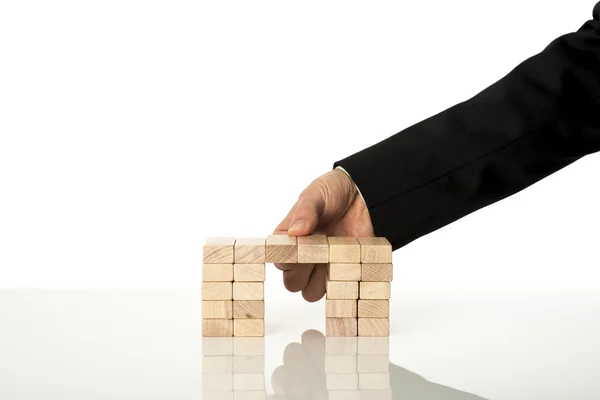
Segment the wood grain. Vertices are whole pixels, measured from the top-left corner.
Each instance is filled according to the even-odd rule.
[[[233,303],[230,299],[225,301],[202,301],[202,318],[207,319],[233,319]]]
[[[233,282],[233,300],[264,300],[264,282]]]
[[[311,235],[309,236],[297,237],[298,247],[298,263],[329,263],[329,246],[327,238],[325,235]]]
[[[326,298],[333,300],[347,300],[358,299],[359,291],[359,282],[333,281],[326,281]]]
[[[357,282],[361,280],[362,270],[360,263],[331,263],[327,265],[327,271],[328,279],[334,281],[353,281]]]
[[[229,282],[233,281],[234,274],[233,271],[233,264],[227,263],[229,264],[203,264],[202,271],[202,280],[205,282],[213,281],[214,282]]]
[[[380,237],[368,237],[364,238],[357,238],[360,244],[361,250],[361,263],[382,263],[387,264],[392,263],[392,247],[390,243],[386,238]]]
[[[260,337],[264,336],[264,319],[233,319],[234,325],[233,332],[235,337]]]
[[[201,288],[202,296],[202,300],[232,300],[232,282],[202,282],[202,290]]]
[[[381,337],[389,336],[390,332],[389,327],[389,318],[358,318],[358,336],[362,336]]]
[[[256,264],[256,263],[263,264],[265,263],[265,238],[240,238],[235,241],[234,261],[235,263]]]
[[[329,263],[360,263],[361,257],[361,247],[357,239],[353,237],[328,237],[329,249]]]
[[[389,300],[358,300],[358,318],[389,318]]]
[[[228,337],[233,336],[234,328],[232,319],[202,319],[202,335],[206,337]]]
[[[390,282],[360,282],[360,299],[375,300],[381,300],[390,299]]]
[[[357,318],[357,300],[326,300],[326,317],[335,318]]]
[[[283,235],[268,235],[266,241],[266,263],[298,263],[298,249],[297,238],[293,236]]]
[[[361,281],[388,282],[392,281],[393,277],[393,264],[362,264]]]
[[[265,306],[264,301],[244,300],[239,300],[233,301],[233,318],[238,319],[264,319],[264,314]]]
[[[208,238],[203,247],[203,264],[209,264],[234,263],[234,246],[236,239],[232,237],[217,237],[213,238]]]
[[[357,336],[357,318],[326,318],[326,336]]]
[[[265,263],[259,264],[233,264],[233,281],[250,282],[265,282]]]

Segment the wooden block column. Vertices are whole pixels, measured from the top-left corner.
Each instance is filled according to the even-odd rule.
[[[234,262],[233,303],[234,337],[247,336],[264,337],[264,315],[265,311],[264,294],[266,248],[265,238],[240,238],[235,242]]]

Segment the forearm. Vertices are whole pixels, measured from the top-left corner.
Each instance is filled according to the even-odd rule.
[[[336,163],[348,172],[358,187],[369,209],[376,235],[389,237],[395,249],[479,209],[519,191],[586,155],[600,149],[600,23],[596,12],[594,20],[588,22],[578,31],[555,40],[545,50],[522,63],[505,77],[471,99],[404,130],[380,143]]]

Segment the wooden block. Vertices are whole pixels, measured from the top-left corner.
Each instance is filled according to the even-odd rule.
[[[233,330],[233,335],[237,337],[241,336],[244,337],[260,337],[264,336],[264,319],[234,319],[233,322],[234,327]]]
[[[327,238],[325,235],[311,235],[307,236],[297,237],[298,247],[298,263],[329,263],[329,246]]]
[[[390,387],[390,373],[360,373],[359,376],[359,389],[386,389]]]
[[[362,264],[361,281],[382,282],[388,282],[392,281],[393,277],[393,266],[390,262],[390,264]]]
[[[234,328],[233,319],[202,319],[202,335],[206,337],[229,337],[233,336]]]
[[[232,282],[202,282],[202,300],[232,300],[233,292],[232,287]]]
[[[233,281],[252,282],[265,282],[265,263],[261,264],[233,264]]]
[[[234,349],[234,343],[232,337],[207,337],[202,339],[202,356],[214,356],[229,355],[233,355]]]
[[[237,356],[238,355],[265,355],[265,342],[264,337],[240,337],[233,339],[233,354]]]
[[[360,400],[360,391],[358,390],[332,390],[328,392],[328,400]]]
[[[360,299],[375,300],[385,300],[390,299],[390,282],[360,282]]]
[[[365,389],[359,391],[360,395],[360,400],[392,400],[392,395],[393,393],[391,387],[386,389],[379,389],[363,390]]]
[[[357,373],[357,355],[330,355],[325,357],[325,373]]]
[[[371,263],[378,264],[383,263],[388,264],[392,263],[392,247],[390,243],[386,238],[380,237],[368,237],[364,238],[357,238],[360,244],[361,250],[361,263]]]
[[[233,374],[202,374],[202,390],[205,392],[214,392],[233,391]]]
[[[343,336],[357,336],[357,318],[326,318],[326,336],[334,336],[338,337]]]
[[[266,263],[298,263],[298,249],[297,238],[293,236],[283,235],[268,235],[266,241]]]
[[[265,359],[264,355],[253,355],[249,356],[243,355],[234,355],[233,358],[233,373],[265,373]]]
[[[347,263],[342,264],[336,263],[332,263],[327,265],[327,276],[329,280],[336,281],[353,281],[357,282],[361,280],[362,271],[360,263],[351,264]]]
[[[203,264],[211,264],[234,263],[234,246],[236,239],[234,238],[208,238],[203,247]]]
[[[365,336],[384,337],[390,335],[389,322],[389,318],[358,318],[358,336]]]
[[[234,263],[257,264],[255,263],[264,264],[265,262],[265,238],[241,238],[236,240],[235,244],[234,259]]]
[[[357,318],[357,300],[326,300],[326,317],[335,318]]]
[[[267,400],[267,396],[266,391],[235,391],[234,394],[234,400]]]
[[[234,370],[233,369],[233,356],[203,356],[202,359],[202,374],[232,374]]]
[[[357,358],[357,368],[359,373],[380,373],[389,372],[389,355],[382,355],[360,354]]]
[[[233,390],[236,391],[261,391],[265,390],[265,380],[264,373],[238,374],[233,373]]]
[[[233,264],[203,264],[202,271],[202,280],[205,282],[233,282]]]
[[[361,257],[361,248],[357,239],[353,237],[328,237],[329,249],[329,263],[360,263]]]
[[[326,281],[326,298],[334,300],[347,300],[358,299],[359,291],[359,282],[331,281]]]
[[[326,374],[326,386],[328,390],[357,390],[359,387],[359,379],[358,374]]]
[[[264,313],[265,307],[263,299],[258,301],[252,300],[237,300],[233,302],[233,318],[238,319],[246,319],[250,318],[255,319],[264,319]]]
[[[233,282],[233,300],[264,300],[264,282]]]
[[[389,300],[358,300],[358,318],[389,318]]]
[[[389,355],[389,337],[357,337],[358,349],[358,354],[375,355]]]
[[[220,391],[218,392],[203,392],[202,395],[202,399],[205,400],[235,400],[234,397],[234,392],[232,391]]]
[[[226,300],[224,301],[202,301],[202,319],[233,319],[233,302],[230,300]]]
[[[325,355],[357,355],[358,344],[357,337],[326,337],[326,346]]]

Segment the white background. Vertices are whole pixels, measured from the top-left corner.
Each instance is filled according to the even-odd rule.
[[[355,1],[102,1],[5,1],[0,4],[0,287],[199,286],[202,242],[209,236],[265,236],[271,232],[309,181],[332,168],[332,163],[472,96],[505,75],[520,62],[543,49],[555,37],[578,29],[591,15],[595,0],[560,2],[526,0],[501,2],[488,0],[359,2]],[[600,286],[598,245],[600,220],[599,156],[593,155],[516,195],[416,241],[393,254],[397,272],[393,291],[405,288],[575,288]],[[285,297],[278,271],[269,270],[267,292]]]

